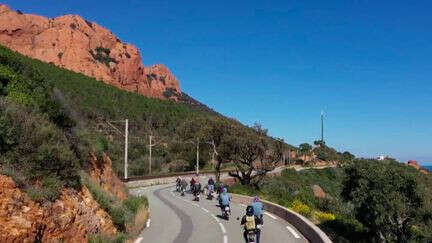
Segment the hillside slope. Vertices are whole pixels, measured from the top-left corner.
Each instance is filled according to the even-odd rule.
[[[138,93],[143,95],[162,99],[169,98],[177,100],[182,94],[178,81],[168,68],[161,64],[157,64],[149,67],[144,66],[141,61],[141,57],[137,48],[120,40],[111,32],[95,23],[88,21],[77,15],[67,15],[54,18],[50,18],[29,14],[24,14],[18,11],[14,11],[5,5],[0,5],[0,43],[25,55],[77,72],[93,77],[106,83],[122,89]]]

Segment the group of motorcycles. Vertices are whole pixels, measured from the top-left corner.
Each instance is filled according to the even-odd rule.
[[[213,200],[214,196],[214,190],[209,190],[208,187],[203,188],[205,189],[198,188],[194,184],[190,185],[190,189],[193,195],[194,195],[194,200],[199,202],[200,198],[200,194],[202,193],[206,195],[207,200]],[[231,210],[229,206],[225,206],[222,210],[222,217],[227,220],[229,220],[231,214]],[[249,243],[255,243],[256,241],[256,233],[253,231],[251,231],[247,233],[247,239]],[[181,196],[185,196],[185,192],[186,188],[181,186],[178,182],[176,185],[176,191],[180,193]]]
[[[212,190],[210,190],[206,187],[205,189],[197,188],[199,186],[191,184],[193,185],[190,185],[190,191],[193,193],[195,202],[200,200],[200,194],[203,193],[206,195],[208,200],[213,200],[214,196],[214,191]],[[176,185],[176,191],[179,192],[183,197],[185,194],[185,192],[186,188],[182,187],[178,182]]]

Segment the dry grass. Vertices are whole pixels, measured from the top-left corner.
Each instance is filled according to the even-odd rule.
[[[149,212],[147,207],[143,205],[139,209],[134,219],[127,227],[127,231],[130,239],[135,239],[141,232],[146,226],[147,221],[149,217]],[[131,243],[134,240],[130,240]]]

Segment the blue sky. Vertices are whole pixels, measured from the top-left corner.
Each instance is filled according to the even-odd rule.
[[[374,157],[380,154],[388,154],[401,160],[416,159],[422,162],[432,162],[432,109],[432,60],[431,1],[375,1],[369,0],[299,1],[196,1],[132,0],[115,1],[51,0],[7,0],[1,2],[27,13],[33,13],[52,17],[71,13],[80,15],[110,29],[122,40],[134,44],[140,49],[145,64],[165,63],[180,80],[182,90],[220,112],[248,124],[260,122],[269,129],[272,135],[283,138],[289,143],[297,145],[303,142],[312,142],[320,137],[320,113],[323,108],[326,114],[326,139],[328,144],[340,150],[348,150],[359,156]]]

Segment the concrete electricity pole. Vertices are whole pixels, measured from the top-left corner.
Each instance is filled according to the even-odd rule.
[[[125,144],[124,161],[124,179],[126,180],[128,177],[128,145],[128,119],[126,119],[125,122]]]
[[[196,151],[196,173],[198,176],[199,172],[199,138],[197,138]]]
[[[149,135],[149,175],[151,175],[152,171],[151,173],[152,163],[152,146],[153,148],[154,144],[152,144],[152,135]]]

